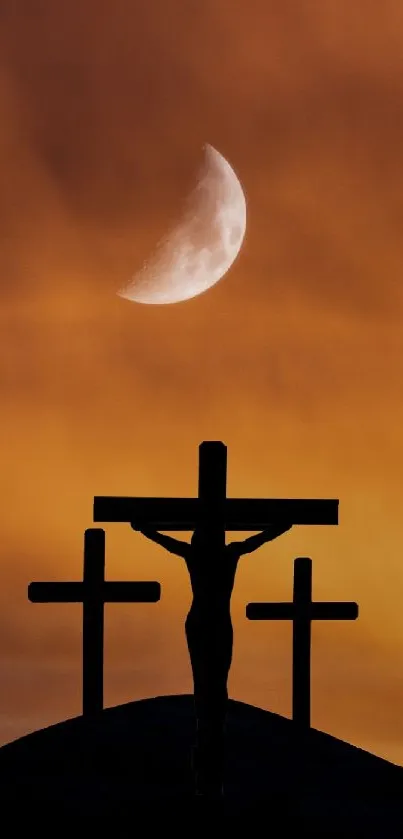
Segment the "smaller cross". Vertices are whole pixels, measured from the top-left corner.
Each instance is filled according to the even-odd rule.
[[[358,605],[354,602],[312,602],[312,562],[310,558],[301,557],[294,560],[294,587],[292,603],[249,603],[246,608],[246,617],[251,620],[293,620],[293,680],[292,691],[293,695],[292,710],[293,719],[301,730],[310,729],[311,657],[311,620],[355,620],[358,616]]]
[[[161,595],[161,588],[159,582],[125,582],[105,581],[105,531],[100,528],[90,528],[85,531],[84,540],[84,573],[82,582],[33,582],[28,587],[28,599],[32,602],[51,603],[83,603],[83,717],[94,717],[103,711],[104,606],[106,602],[124,603],[131,602],[158,602]]]

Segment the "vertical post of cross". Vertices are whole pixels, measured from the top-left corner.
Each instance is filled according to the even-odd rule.
[[[310,612],[312,601],[312,562],[310,558],[300,557],[295,560],[294,570],[293,599],[295,611],[293,625],[293,719],[296,725],[302,730],[308,730],[310,726],[311,686],[311,616]]]
[[[199,449],[199,461],[198,494],[201,510],[201,524],[206,525],[212,525],[223,530],[224,504],[226,497],[227,469],[227,449],[224,443],[217,441],[207,441],[200,444]]]
[[[196,740],[193,756],[193,762],[196,790],[201,790],[221,794],[223,781],[223,734],[226,712],[227,696],[213,688],[214,702],[211,695],[211,685],[215,680],[210,678],[210,688],[199,691],[195,686],[194,696],[196,716]],[[205,549],[218,556],[225,546],[225,526],[224,517],[226,496],[227,448],[221,441],[207,441],[200,444],[199,455],[198,497],[199,501],[196,527],[206,538]],[[207,555],[204,561],[208,561]]]
[[[103,712],[103,683],[104,615],[104,594],[103,590],[105,578],[105,530],[98,528],[86,529],[84,539],[83,614],[83,717],[94,717]]]

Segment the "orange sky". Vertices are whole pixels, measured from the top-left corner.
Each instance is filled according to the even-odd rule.
[[[235,644],[230,695],[289,716],[291,709],[291,626],[247,622],[244,608],[248,601],[291,597],[293,558],[311,555],[315,598],[358,600],[361,614],[357,623],[315,625],[313,630],[312,725],[403,764],[403,614],[402,508],[403,504],[403,294],[401,290],[403,205],[403,12],[399,0],[353,4],[348,0],[192,0],[71,0],[67,3],[16,1],[0,11],[0,341],[1,435],[0,742],[80,712],[80,606],[29,605],[26,590],[30,580],[81,578],[84,528],[90,526],[94,494],[181,495],[196,494],[198,443],[205,438],[227,443],[229,495],[340,498],[339,528],[298,527],[241,563],[233,600]],[[110,579],[158,579],[164,595],[158,605],[119,605],[106,607],[105,700],[108,705],[146,696],[192,690],[183,627],[190,596],[184,565],[123,525],[108,525],[106,570]],[[207,294],[177,306],[140,306],[115,295],[177,217],[198,170],[204,141],[212,144],[231,162],[243,183],[248,203],[248,232],[240,257],[224,280]]]

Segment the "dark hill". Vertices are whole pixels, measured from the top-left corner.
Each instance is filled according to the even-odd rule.
[[[130,836],[121,825],[131,824],[136,835],[139,820],[148,819],[155,825],[162,816],[166,825],[176,826],[185,813],[190,830],[196,807],[198,821],[208,806],[226,822],[243,815],[262,822],[263,835],[281,837],[291,825],[295,836],[403,836],[403,769],[314,729],[307,735],[305,764],[298,769],[299,748],[292,721],[241,702],[230,701],[226,740],[225,799],[206,805],[193,800],[190,755],[194,729],[193,696],[175,695],[142,700],[105,710],[99,722],[90,725],[78,717],[33,733],[0,748],[1,814],[29,817],[33,828],[44,829],[47,820],[63,824],[63,820],[72,817],[77,826],[76,836],[89,835],[83,826],[85,820],[115,820],[112,836]],[[300,795],[296,798],[292,790],[295,778]],[[143,826],[141,834],[154,831]]]

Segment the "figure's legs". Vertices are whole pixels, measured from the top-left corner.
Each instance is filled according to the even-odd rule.
[[[232,656],[232,646],[233,636],[230,618],[224,622],[203,628],[191,619],[190,614],[186,623],[186,632],[193,673],[195,710],[197,731],[193,762],[196,773],[196,782],[200,792],[209,793],[213,796],[222,794],[223,738],[228,699],[227,682]]]

